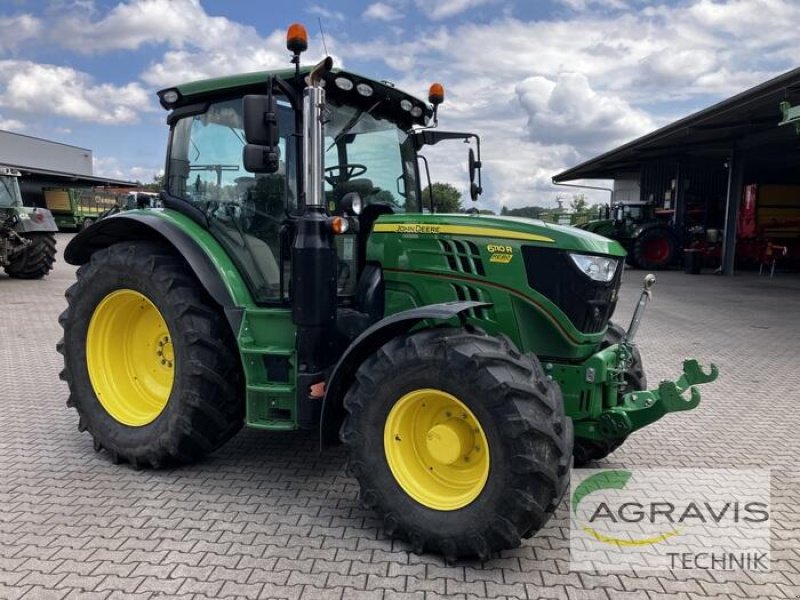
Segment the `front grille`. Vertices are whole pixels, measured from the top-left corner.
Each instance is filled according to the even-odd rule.
[[[482,276],[486,275],[484,269],[478,246],[473,242],[465,240],[446,240],[440,239],[439,244],[447,262],[448,266],[452,271],[469,274]]]
[[[454,292],[457,300],[462,301],[468,301],[489,302],[481,291],[472,286],[455,283],[451,283]],[[469,316],[476,319],[485,320],[491,319],[488,307],[478,307],[467,311]]]
[[[564,250],[529,246],[524,246],[522,250],[529,286],[546,297],[560,308],[578,330],[584,333],[597,333],[603,331],[614,312],[623,269],[623,265],[619,263],[614,279],[607,283],[592,280],[579,270]]]

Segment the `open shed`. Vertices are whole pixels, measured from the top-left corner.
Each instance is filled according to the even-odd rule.
[[[776,242],[795,239],[800,249],[800,127],[779,124],[783,118],[780,103],[800,105],[800,67],[786,73],[589,160],[554,176],[554,183],[578,180],[614,179],[613,202],[640,201],[651,203],[659,215],[670,222],[683,244],[689,228],[722,231],[720,266],[725,274],[733,274],[736,260],[737,227],[741,246],[749,242],[743,239],[747,210],[753,210],[753,228],[758,224],[758,244],[771,242],[770,235],[775,235]],[[758,201],[758,193],[773,200]]]

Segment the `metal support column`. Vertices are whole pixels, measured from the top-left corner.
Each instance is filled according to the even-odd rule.
[[[721,270],[724,275],[730,276],[734,275],[737,225],[744,181],[744,158],[740,151],[732,148],[728,161],[728,172],[726,206]]]
[[[677,161],[675,169],[675,186],[673,202],[674,202],[673,224],[677,232],[682,236],[685,219],[686,205],[685,207],[684,176],[681,161]]]

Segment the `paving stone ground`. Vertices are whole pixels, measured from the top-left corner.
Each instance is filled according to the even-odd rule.
[[[695,412],[672,415],[634,436],[599,467],[770,467],[772,471],[772,569],[768,572],[681,571],[627,574],[569,572],[567,510],[563,507],[538,536],[490,561],[446,564],[438,556],[412,554],[404,544],[384,537],[373,514],[358,507],[356,482],[345,475],[340,448],[319,456],[314,435],[244,431],[203,463],[174,470],[142,471],[112,465],[106,453],[95,454],[88,434],[78,434],[76,413],[65,407],[67,388],[58,378],[62,358],[54,350],[61,333],[56,318],[66,305],[62,294],[74,277],[74,269],[60,261],[44,281],[14,281],[0,275],[0,573],[0,598],[372,598],[553,598],[580,599],[800,598],[800,346],[800,277],[782,274],[771,280],[748,274],[733,278],[660,273],[653,303],[640,330],[640,345],[651,382],[676,375],[685,355],[716,361],[722,371],[719,382],[704,387],[704,400]],[[627,272],[617,316],[625,324],[637,298],[641,272]],[[59,235],[60,248],[71,236]]]

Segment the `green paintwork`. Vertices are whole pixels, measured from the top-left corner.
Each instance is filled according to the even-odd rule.
[[[708,374],[704,372],[696,360],[686,360],[683,364],[683,373],[676,382],[662,381],[656,390],[633,392],[626,394],[618,405],[606,408],[595,423],[577,423],[576,434],[597,439],[617,438],[625,436],[654,422],[670,412],[691,410],[697,407],[702,396],[695,386],[712,382],[718,378],[718,368],[712,363]],[[689,398],[684,397],[685,392],[689,392]]]
[[[224,281],[228,292],[237,306],[244,307],[255,307],[255,303],[243,278],[227,253],[209,231],[188,217],[174,210],[166,209],[140,209],[128,211],[130,215],[141,214],[158,217],[167,221],[193,238],[198,245],[202,249],[212,262]]]
[[[584,225],[578,226],[582,229],[608,238],[613,238],[615,233],[614,220],[609,219],[590,221]]]
[[[461,299],[489,301],[493,306],[470,318],[490,333],[508,335],[522,351],[535,353],[539,356],[573,361],[586,359],[595,351],[604,333],[586,334],[579,331],[555,304],[528,286],[521,246],[556,247],[575,251],[624,257],[625,252],[618,243],[574,228],[554,225],[531,219],[477,215],[447,214],[382,215],[375,225],[367,247],[367,260],[379,262],[383,266],[386,292],[386,313],[391,314],[418,306]],[[449,261],[439,239],[459,242],[464,249],[473,248],[478,252],[455,253]],[[541,240],[512,239],[515,236],[530,236]],[[392,228],[412,231],[408,233],[380,230]],[[497,250],[496,246],[511,248],[511,252]],[[455,227],[457,233],[443,233]],[[476,265],[478,260],[484,272]]]
[[[783,101],[779,104],[779,108],[782,114],[782,119],[779,125],[784,125],[793,124],[795,128],[796,133],[800,134],[800,106],[793,106],[787,101]]]
[[[256,305],[241,274],[229,256],[209,231],[181,213],[170,209],[129,210],[129,214],[139,213],[156,216],[169,222],[192,237],[209,258],[225,283],[227,290],[236,306],[243,309],[242,323],[236,335],[246,383],[245,396],[247,425],[258,428],[280,430],[297,429],[296,401],[295,330],[291,318],[291,311],[286,308],[263,308]],[[270,381],[265,364],[265,359],[272,356],[286,358],[291,366],[288,381]]]
[[[379,262],[383,266],[386,292],[386,312],[390,314],[428,304],[464,299],[491,302],[491,307],[471,311],[466,320],[492,334],[508,335],[523,352],[532,352],[542,359],[546,373],[559,383],[564,399],[566,413],[573,418],[576,436],[593,439],[613,438],[628,434],[656,420],[668,412],[693,408],[700,400],[699,392],[693,387],[689,403],[679,395],[693,385],[713,381],[717,375],[716,367],[708,377],[701,372],[694,361],[686,363],[685,374],[677,383],[663,382],[657,390],[620,397],[626,356],[631,356],[629,347],[615,344],[601,351],[596,350],[606,333],[586,334],[578,331],[557,306],[529,286],[522,257],[522,246],[528,245],[615,256],[624,259],[625,251],[617,242],[580,229],[549,224],[531,219],[477,215],[430,215],[409,214],[383,216],[376,222],[367,247],[367,260]],[[442,240],[450,242],[452,248],[462,247],[463,252],[455,251],[450,261]],[[503,262],[492,262],[497,255],[503,256]],[[650,402],[644,410],[642,402]],[[514,239],[527,236],[534,239]]]
[[[97,205],[88,205],[83,202],[78,191],[74,189],[66,190],[69,200],[69,209],[65,210],[52,207],[49,209],[52,214],[59,229],[79,229],[87,219],[94,220],[98,218],[105,208]]]
[[[523,246],[553,247],[574,252],[615,256],[623,263],[626,252],[621,244],[606,237],[613,232],[613,221],[588,223],[582,229],[530,219],[487,215],[443,214],[398,214],[379,217],[368,240],[366,260],[383,266],[386,316],[416,307],[455,300],[481,300],[490,306],[470,310],[466,320],[494,335],[506,335],[523,351],[540,356],[547,374],[559,383],[563,393],[566,413],[574,419],[576,435],[593,439],[617,437],[650,423],[667,412],[686,409],[700,401],[695,388],[688,403],[680,395],[695,384],[716,378],[716,370],[707,376],[690,365],[678,383],[662,383],[657,390],[622,396],[624,365],[631,348],[623,344],[598,351],[605,332],[587,334],[579,331],[555,304],[529,286],[522,254]],[[286,430],[298,428],[296,333],[289,308],[257,306],[238,269],[209,231],[175,211],[147,209],[147,214],[156,214],[181,228],[199,243],[221,275],[236,306],[242,310],[241,328],[236,333],[246,380],[246,423],[253,428]],[[287,70],[251,73],[176,85],[180,98],[171,108],[222,97],[257,93],[270,75],[292,81],[295,71]],[[376,96],[398,101],[404,97],[423,105],[421,101],[387,84],[336,69],[327,79],[327,91],[347,104],[354,95],[337,89],[332,80],[340,73],[373,86]],[[277,362],[283,367],[270,374],[268,365]],[[427,105],[418,125],[432,113]],[[310,70],[304,66],[301,77]]]
[[[55,219],[49,210],[43,208],[23,206],[19,206],[0,208],[0,223],[4,222],[14,216],[18,217],[13,228],[17,233],[46,232],[54,232],[58,231]]]

